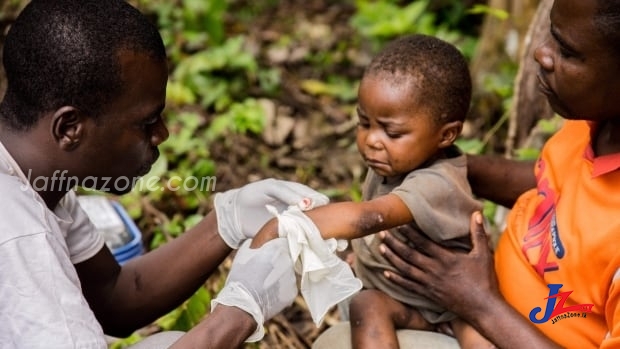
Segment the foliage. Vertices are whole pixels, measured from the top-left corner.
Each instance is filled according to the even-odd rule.
[[[493,8],[486,5],[479,4],[475,4],[471,9],[467,11],[468,13],[475,14],[487,14],[491,16],[493,16],[501,20],[507,20],[509,16],[509,14],[505,11],[498,9]]]
[[[201,321],[205,314],[210,309],[211,295],[205,288],[199,288],[192,297],[191,297],[179,307],[160,319],[156,322],[163,330],[175,330],[186,331],[196,325]]]
[[[138,6],[144,12],[149,13],[155,16],[165,45],[168,49],[168,53],[173,62],[179,62],[187,52],[210,45],[220,45],[224,40],[226,34],[223,19],[228,5],[226,0],[178,0],[174,1],[160,0],[138,0]]]
[[[384,1],[356,0],[357,12],[352,16],[350,23],[363,36],[371,40],[373,51],[378,50],[387,41],[397,36],[414,33],[435,36],[452,43],[459,47],[465,56],[469,58],[473,55],[476,39],[463,33],[457,29],[458,19],[453,17],[451,22],[442,22],[437,20],[437,13],[428,11],[430,0],[423,0],[413,1],[402,7],[395,1]],[[458,2],[454,1],[452,8],[458,8]],[[465,15],[461,12],[460,16]]]
[[[244,93],[255,78],[257,68],[257,64],[253,56],[243,50],[243,36],[228,39],[219,46],[202,50],[184,58],[175,68],[170,77],[170,83],[176,88],[182,89],[188,96],[184,98],[198,103],[204,108],[214,107],[215,111],[221,111],[228,107],[236,100],[244,97]],[[182,101],[170,101],[177,104]],[[176,87],[177,84],[182,86]]]
[[[213,140],[227,132],[240,133],[244,134],[250,132],[258,134],[262,131],[264,124],[264,116],[263,109],[255,99],[247,99],[239,103],[232,105],[229,110],[221,114],[214,118],[210,127],[205,134],[208,141]]]

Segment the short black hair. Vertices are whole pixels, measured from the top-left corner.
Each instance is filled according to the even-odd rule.
[[[614,50],[615,54],[620,58],[620,0],[598,0],[597,9],[594,18],[594,26],[602,35],[604,39],[608,42],[610,49]]]
[[[468,113],[471,101],[472,85],[468,63],[465,58],[455,46],[436,37],[416,34],[398,38],[387,44],[373,59],[364,72],[364,76],[386,75],[396,83],[413,83],[417,88],[415,93],[422,106],[429,110],[438,124],[442,124],[453,121],[464,121]]]
[[[6,38],[3,51],[3,62],[7,79],[7,88],[4,99],[0,104],[0,121],[17,130],[26,130],[33,126],[43,114],[67,105],[74,106],[94,117],[98,116],[105,105],[123,92],[123,83],[120,70],[119,53],[124,50],[146,53],[156,59],[166,60],[165,48],[157,28],[135,8],[123,0],[32,0],[22,11],[11,26]]]

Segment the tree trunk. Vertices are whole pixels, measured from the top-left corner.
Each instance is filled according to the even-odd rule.
[[[508,131],[506,125],[496,125],[507,121],[503,104],[505,98],[489,87],[488,79],[498,76],[508,66],[514,67],[518,64],[523,52],[527,49],[525,45],[529,27],[534,17],[541,0],[489,0],[488,6],[493,9],[502,10],[509,14],[508,19],[504,20],[491,15],[485,17],[477,49],[470,66],[474,83],[473,106],[470,118],[472,125],[471,130],[481,130],[485,133],[496,132],[490,137],[486,137],[489,141],[488,148],[493,151],[505,152],[505,145]]]
[[[12,24],[20,10],[27,4],[23,1],[18,2],[12,1],[8,1],[4,2],[0,0],[0,63],[2,60],[2,50],[5,37],[10,26]],[[4,94],[6,87],[6,80],[4,71],[2,63],[0,66],[0,101]]]
[[[533,57],[536,48],[549,34],[549,14],[554,0],[541,0],[523,43],[524,49],[520,59],[519,69],[515,80],[512,106],[509,111],[509,123],[508,136],[506,140],[506,156],[512,157],[514,150],[525,145],[532,130],[540,119],[549,118],[554,114],[545,97],[538,89],[537,74],[539,68]]]

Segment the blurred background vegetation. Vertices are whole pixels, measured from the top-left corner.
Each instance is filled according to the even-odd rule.
[[[141,229],[146,249],[153,249],[173,239],[197,222],[212,208],[212,194],[263,178],[274,177],[302,182],[329,195],[334,200],[360,200],[360,185],[366,171],[354,143],[356,87],[365,65],[386,42],[400,35],[415,33],[435,35],[456,45],[469,60],[474,83],[474,97],[470,116],[459,143],[465,152],[502,154],[510,157],[535,158],[542,142],[559,127],[559,123],[536,91],[531,78],[536,68],[531,55],[532,48],[546,35],[545,22],[550,2],[546,0],[419,0],[415,1],[327,0],[261,0],[132,0],[160,29],[169,57],[169,77],[165,118],[170,130],[170,139],[161,146],[161,156],[145,179],[158,176],[163,190],[150,191],[138,188],[126,196],[112,198],[121,202]],[[292,307],[266,324],[268,333],[262,344],[248,344],[247,348],[308,348],[317,335],[340,318],[335,308],[319,329],[311,321],[301,298]],[[169,329],[188,330],[208,313],[210,298],[222,287],[229,265],[229,261],[187,302],[152,325],[123,340],[111,340],[111,348],[120,348],[154,332]],[[27,0],[0,0],[0,44],[10,24]],[[485,202],[485,213],[493,230],[501,228],[503,208]],[[216,178],[209,186],[195,191],[180,179],[191,178]],[[6,82],[0,73],[0,93]]]

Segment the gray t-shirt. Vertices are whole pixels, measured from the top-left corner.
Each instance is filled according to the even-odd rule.
[[[481,210],[481,203],[474,198],[466,176],[466,156],[459,154],[454,157],[439,160],[427,167],[418,169],[408,173],[402,180],[388,179],[378,175],[370,168],[363,187],[363,199],[368,200],[392,193],[402,199],[414,217],[414,226],[435,241],[449,247],[470,249],[469,232],[470,215],[477,210]],[[455,316],[432,302],[397,285],[383,276],[383,270],[396,270],[380,253],[378,248],[381,242],[374,234],[363,238],[353,240],[351,244],[356,255],[355,262],[356,275],[362,280],[365,288],[379,289],[399,301],[417,308],[430,323],[447,322]],[[403,240],[406,239],[394,229],[390,230]]]

